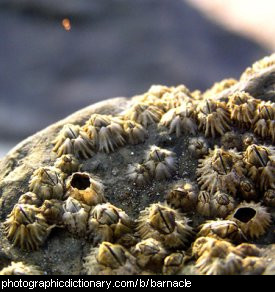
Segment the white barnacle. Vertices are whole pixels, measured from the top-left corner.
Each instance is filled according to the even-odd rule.
[[[130,178],[128,179],[134,183],[132,184],[139,186],[139,187],[142,186],[149,184],[151,180],[151,177],[149,172],[147,168],[142,164],[136,163],[137,164],[129,165],[127,172],[127,177]]]
[[[142,125],[130,120],[126,120],[123,124],[123,128],[126,136],[127,138],[128,143],[134,145],[144,142],[147,137],[148,137],[148,133],[147,131]]]

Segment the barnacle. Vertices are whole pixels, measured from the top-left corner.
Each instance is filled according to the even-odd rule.
[[[79,169],[80,164],[78,160],[71,154],[65,154],[58,158],[55,163],[54,166],[61,171],[63,177],[65,178],[70,175],[74,172],[77,172]]]
[[[41,200],[50,199],[62,199],[64,194],[64,186],[63,181],[58,170],[56,168],[50,167],[42,167],[36,170],[35,170],[33,174],[29,183],[29,190],[35,193],[39,196]]]
[[[42,204],[42,200],[34,193],[32,192],[28,192],[26,193],[21,195],[18,200],[18,204],[27,204],[37,206],[37,207],[41,205]]]
[[[51,200],[45,200],[39,210],[46,220],[48,224],[52,225],[55,224],[60,224],[62,220],[62,216],[64,211],[63,208],[62,201],[58,201],[58,200],[53,199]]]
[[[189,219],[182,214],[165,204],[160,203],[156,203],[151,205],[142,211],[137,221],[138,224],[137,229],[137,233],[142,239],[153,238],[161,242],[164,247],[171,248],[180,248],[185,247],[188,242],[188,240],[192,234],[192,229],[189,225]]]
[[[250,126],[252,123],[254,119],[254,114],[258,104],[261,101],[252,97],[249,93],[242,91],[237,91],[228,97],[228,101],[227,105],[230,110],[230,115],[231,119],[235,121],[240,125],[245,125]]]
[[[114,244],[107,242],[102,242],[98,248],[92,248],[89,254],[85,258],[84,267],[86,274],[91,275],[129,275],[138,274],[140,271],[136,264],[136,260],[134,256],[129,253],[125,248],[118,244]]]
[[[177,137],[179,137],[184,133],[189,133],[193,135],[195,135],[197,131],[197,127],[195,119],[195,113],[194,106],[190,103],[188,103],[184,102],[180,107],[173,108],[163,115],[160,121],[160,125],[164,126],[169,128],[169,134],[171,134],[175,132]]]
[[[174,152],[164,149],[160,148],[156,146],[151,146],[150,150],[148,151],[145,159],[144,166],[148,168],[150,175],[158,180],[168,179],[172,177],[173,174],[176,170],[176,156]]]
[[[122,125],[123,121],[121,119],[112,117],[108,115],[92,114],[90,118],[86,123],[83,128],[83,129],[91,140],[93,144],[94,149],[96,149],[101,152],[104,152],[108,153],[113,151],[120,146],[123,146],[126,142],[124,138],[124,131]]]
[[[242,240],[243,238],[243,234],[241,230],[238,226],[234,221],[226,220],[210,220],[212,221],[208,221],[200,226],[200,230],[198,234],[197,233],[197,237],[212,237],[216,239],[222,240],[226,240],[234,242],[238,242]]]
[[[26,264],[22,262],[11,262],[11,264],[7,267],[3,268],[0,272],[0,275],[42,275],[44,274],[37,266]]]
[[[143,240],[135,245],[132,249],[132,254],[136,257],[136,261],[139,267],[143,269],[147,269],[155,271],[162,268],[163,263],[164,259],[167,255],[168,253],[163,247],[160,242],[152,238],[148,238],[148,239]]]
[[[209,89],[205,91],[203,95],[205,99],[206,98],[210,98],[226,89],[227,89],[234,85],[238,82],[237,80],[232,78],[227,78],[229,79],[224,79],[218,82],[214,83],[214,85]]]
[[[185,255],[184,252],[177,252],[171,254],[165,258],[162,270],[162,273],[165,275],[174,275],[178,273],[182,268],[184,264],[185,259]]]
[[[90,158],[94,154],[93,149],[93,145],[91,141],[85,132],[77,125],[67,124],[62,129],[59,134],[53,142],[54,146],[53,151],[56,152],[58,157],[62,156],[64,154],[73,154],[74,156],[86,159]]]
[[[236,148],[238,150],[242,150],[242,141],[240,135],[233,131],[229,131],[231,132],[226,132],[221,138],[221,144],[223,149],[227,150]]]
[[[255,135],[252,133],[251,133],[248,132],[243,135],[242,136],[242,140],[243,150],[246,150],[249,146],[253,144],[257,144],[258,142],[258,141]]]
[[[248,257],[259,257],[261,254],[261,252],[259,248],[258,248],[253,244],[246,243],[242,243],[235,247],[233,252],[237,254],[243,258]]]
[[[246,149],[244,156],[244,160],[246,163],[249,171],[249,175],[251,179],[255,181],[259,188],[264,191],[270,188],[275,188],[275,175],[274,177],[275,169],[274,151],[272,148],[253,144]]]
[[[141,186],[143,186],[147,184],[151,181],[151,177],[148,169],[142,164],[137,163],[133,165],[129,165],[127,172],[127,177],[128,177],[130,181],[132,181],[134,185]]]
[[[217,191],[214,195],[211,201],[211,215],[220,218],[225,218],[235,207],[235,200],[232,196],[220,191]]]
[[[167,195],[166,197],[167,203],[176,208],[181,208],[185,211],[188,211],[193,210],[197,202],[198,191],[194,183],[186,182],[178,182]]]
[[[46,219],[44,217],[40,212],[38,208],[32,205],[20,204],[16,204],[11,212],[8,216],[4,224],[7,237],[13,244],[13,245],[18,246],[22,249],[29,250],[37,250],[45,241],[51,231],[51,227],[46,223]]]
[[[228,242],[224,241],[220,241],[215,238],[211,237],[199,237],[193,242],[192,247],[192,255],[196,260],[206,252],[207,253],[216,245],[220,242],[225,243],[224,245],[227,246],[227,251],[232,245]]]
[[[138,103],[134,105],[131,108],[125,112],[124,117],[125,120],[131,120],[138,123],[142,125],[143,125],[146,129],[149,124],[158,123],[160,120],[164,112],[159,108],[158,107],[153,105],[149,105],[145,103]]]
[[[254,257],[250,256],[251,257],[246,257],[242,262],[242,266],[243,274],[254,275],[259,275],[263,273],[266,268],[266,264],[265,264],[264,260],[258,257]]]
[[[123,124],[123,129],[127,138],[127,141],[128,143],[133,145],[138,144],[144,142],[147,137],[148,137],[148,133],[146,129],[141,125],[135,122],[130,120],[126,120]]]
[[[257,192],[254,184],[252,180],[245,177],[243,177],[240,181],[239,189],[239,193],[240,193],[242,198],[247,201],[251,201],[257,199],[258,195],[258,192]]]
[[[93,179],[88,173],[82,172],[77,172],[73,174],[67,179],[66,185],[67,193],[67,194],[72,197],[88,205],[93,206],[94,206],[100,203],[104,203],[105,201],[104,195],[103,192],[103,185],[99,182]]]
[[[112,242],[116,241],[123,242],[123,237],[127,234],[132,233],[133,227],[133,222],[129,216],[122,210],[116,207],[109,203],[100,204],[95,207],[91,212],[88,222],[88,237],[92,240],[94,245],[96,245],[101,242],[105,241]]]
[[[87,205],[82,204],[78,201],[75,199],[71,197],[69,197],[63,204],[63,210],[62,221],[64,225],[68,228],[69,232],[70,232],[79,236],[86,236],[88,218],[90,209]]]
[[[204,158],[199,160],[199,166],[197,170],[198,179],[197,180],[202,190],[207,190],[212,194],[219,190],[220,190],[233,195],[236,195],[240,181],[246,172],[244,165],[242,161],[242,156],[232,149],[227,151],[221,148],[215,147],[215,149],[209,151],[209,155]]]
[[[197,202],[197,208],[196,208],[198,213],[204,216],[209,217],[211,214],[211,197],[209,192],[205,191],[200,191],[198,195]]]
[[[271,215],[267,212],[266,208],[259,203],[249,202],[251,203],[241,202],[237,207],[227,218],[229,220],[235,221],[246,236],[250,238],[257,238],[266,233],[267,229],[271,222]]]
[[[208,145],[206,141],[203,137],[194,137],[189,140],[189,144],[188,148],[191,153],[197,158],[201,158],[202,157],[208,153]]]
[[[264,203],[264,204],[270,207],[275,207],[275,189],[271,189],[267,190],[264,194],[264,199],[263,197]]]
[[[214,138],[217,134],[222,135],[226,132],[231,130],[229,113],[225,103],[211,99],[206,99],[201,101],[197,108],[198,112],[199,130],[203,130],[206,137],[210,136]]]

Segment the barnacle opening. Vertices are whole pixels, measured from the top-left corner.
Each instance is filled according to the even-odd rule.
[[[75,175],[74,173],[71,182],[71,186],[80,190],[84,190],[90,187],[90,179],[88,175],[84,174],[76,173]]]
[[[242,207],[244,208],[237,208],[239,209],[235,212],[234,217],[235,218],[240,221],[244,223],[250,222],[249,221],[256,215],[256,211],[252,208],[246,207]]]

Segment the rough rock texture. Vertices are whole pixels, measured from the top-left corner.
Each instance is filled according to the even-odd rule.
[[[52,152],[53,147],[52,142],[56,137],[63,125],[69,123],[83,126],[92,113],[117,115],[123,111],[129,109],[135,100],[124,98],[115,98],[89,106],[54,124],[23,141],[8,153],[0,162],[0,218],[1,222],[0,233],[0,262],[4,266],[11,261],[23,261],[30,264],[38,265],[46,274],[83,274],[83,259],[92,245],[84,239],[75,237],[63,228],[55,228],[40,250],[30,252],[22,251],[16,247],[12,247],[4,234],[3,223],[20,196],[28,190],[29,180],[34,170],[42,166],[53,166],[57,156]],[[165,131],[159,131],[157,125],[153,124],[148,127],[149,137],[145,142],[134,146],[126,145],[109,154],[103,153],[97,153],[90,159],[82,161],[81,171],[86,171],[99,178],[105,187],[105,196],[108,201],[122,209],[133,218],[137,218],[140,212],[150,204],[154,202],[163,201],[167,192],[175,181],[184,178],[192,181],[196,180],[195,172],[198,165],[198,159],[194,158],[188,149],[188,142],[191,136],[187,134],[177,138],[174,134],[170,135]],[[178,168],[172,179],[160,182],[154,181],[146,187],[138,188],[126,179],[127,165],[141,161],[145,152],[151,144],[174,151],[178,160]],[[242,79],[235,85],[219,93],[213,95],[214,99],[225,100],[232,93],[238,90],[245,90],[256,98],[275,101],[274,85],[275,81],[275,69],[273,65]],[[274,242],[275,238],[274,219],[274,208],[269,208],[273,218],[272,224],[265,236],[255,241],[264,251],[264,257],[268,266],[266,273],[274,273]],[[196,227],[206,219],[199,215],[194,211],[190,213],[192,221],[192,226]],[[216,144],[220,144],[220,138],[213,139],[209,138],[207,140],[211,149]],[[194,273],[193,261],[184,268],[184,273]]]

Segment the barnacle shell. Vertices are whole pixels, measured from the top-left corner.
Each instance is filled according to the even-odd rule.
[[[5,227],[5,232],[7,237],[14,245],[26,250],[36,250],[44,243],[50,232],[51,228],[46,222],[45,218],[40,212],[38,208],[32,205],[16,204],[4,223]]]
[[[234,248],[234,252],[243,258],[252,256],[253,257],[258,257],[262,254],[261,253],[260,249],[255,246],[257,245],[247,243],[244,243],[240,244]]]
[[[90,175],[90,174],[83,172],[76,172],[68,178],[66,183],[67,193],[70,196],[88,205],[93,206],[94,206],[100,203],[104,203],[105,201],[104,195],[103,192],[103,185],[99,182],[93,179]]]
[[[142,125],[146,128],[150,124],[159,122],[164,112],[159,108],[158,107],[153,105],[149,105],[145,103],[138,103],[134,105],[131,108],[125,112],[124,117],[125,120],[131,120],[138,123]]]
[[[74,172],[77,172],[79,169],[80,164],[78,160],[71,154],[65,154],[58,158],[55,163],[54,166],[61,171],[64,178],[65,178],[70,175]]]
[[[202,190],[207,190],[212,194],[219,190],[220,190],[233,195],[236,195],[240,181],[246,172],[246,170],[242,161],[242,156],[233,150],[229,150],[227,151],[221,148],[215,147],[215,149],[209,151],[209,155],[204,158],[199,160],[199,166],[197,170],[198,179],[197,180]]]
[[[62,199],[64,194],[64,186],[63,181],[58,170],[59,169],[57,169],[53,167],[42,167],[36,170],[35,170],[33,174],[29,183],[29,190],[35,193],[39,196],[41,200],[50,199]]]
[[[197,202],[198,191],[194,183],[186,182],[180,182],[174,186],[171,191],[167,194],[166,199],[168,203],[172,206],[176,208],[181,208],[185,211],[188,211],[193,210]]]
[[[26,193],[21,195],[18,200],[18,204],[25,204],[37,206],[37,207],[41,205],[42,204],[42,200],[34,193],[32,192],[28,192]]]
[[[232,196],[220,191],[217,191],[214,195],[211,201],[211,215],[220,218],[225,218],[230,212],[234,210],[235,206],[235,200]]]
[[[77,125],[67,124],[62,129],[59,134],[53,142],[54,146],[53,151],[56,152],[58,157],[62,156],[64,154],[72,154],[77,157],[87,159],[91,157],[94,154],[93,149],[93,145],[91,141],[85,132]]]
[[[29,265],[22,262],[11,262],[11,264],[7,267],[3,268],[0,272],[0,275],[43,275],[44,273],[37,267],[33,265]]]
[[[208,146],[206,140],[202,137],[196,137],[189,140],[189,144],[188,148],[189,150],[195,157],[200,158],[207,154],[208,152]]]
[[[104,275],[129,275],[138,274],[140,271],[136,264],[136,260],[134,256],[129,253],[125,248],[118,244],[114,244],[107,242],[102,242],[98,248],[92,248],[89,254],[85,257],[84,268],[88,275],[95,275],[99,274]]]
[[[108,115],[92,114],[90,118],[85,125],[83,129],[87,134],[92,141],[94,148],[99,151],[108,153],[113,151],[120,146],[123,146],[126,142],[123,136],[124,132],[122,125],[123,121],[118,118],[113,117]]]
[[[93,240],[93,244],[96,245],[99,243],[104,241],[113,242],[118,240],[123,241],[123,236],[126,234],[132,233],[133,229],[133,222],[129,216],[122,210],[116,207],[109,203],[100,204],[95,207],[91,212],[88,222],[88,237]]]
[[[267,212],[265,207],[261,206],[261,204],[252,202],[248,203],[243,201],[233,212],[233,213],[229,215],[227,219],[230,220],[235,221],[246,236],[252,238],[257,238],[264,234],[267,230],[267,229],[271,222],[271,215]]]
[[[264,260],[258,257],[249,256],[242,260],[242,266],[243,274],[254,275],[261,275],[264,271],[266,267]]]
[[[161,242],[164,247],[171,248],[180,248],[184,247],[188,242],[189,237],[192,235],[192,229],[189,225],[189,219],[177,211],[169,207],[168,205],[160,203],[156,203],[151,205],[142,211],[137,221],[138,224],[137,229],[137,233],[142,239],[153,238]]]
[[[130,144],[135,145],[144,142],[147,137],[148,137],[148,133],[146,129],[141,125],[133,121],[129,120],[123,123],[123,127],[125,134],[127,138],[127,142]]]
[[[223,149],[227,150],[236,148],[237,150],[241,150],[242,148],[242,141],[240,135],[233,131],[229,131],[231,132],[226,132],[221,138],[221,144]]]
[[[275,207],[275,189],[271,189],[267,190],[264,194],[264,204],[270,207]]]
[[[194,117],[194,113],[195,111],[193,105],[190,103],[184,103],[179,107],[173,108],[163,115],[160,121],[160,125],[164,126],[169,128],[169,134],[171,134],[175,132],[177,137],[179,137],[184,133],[189,133],[193,135],[195,135],[197,131],[197,127],[196,122]]]
[[[196,208],[198,213],[204,216],[209,217],[211,214],[211,197],[209,192],[205,191],[200,191],[198,195],[197,202],[197,208]]]
[[[141,186],[143,186],[150,183],[151,179],[151,177],[148,168],[147,168],[142,164],[137,163],[133,165],[129,165],[127,172],[127,177],[128,177],[130,181],[132,181],[134,185]]]
[[[140,268],[145,269],[149,269],[155,271],[161,268],[163,264],[164,259],[167,255],[168,253],[167,252],[158,241],[152,238],[148,238],[148,239],[143,240],[137,244],[136,245],[136,246],[132,248],[132,253],[136,258],[137,263]]]
[[[221,102],[211,99],[202,100],[198,106],[198,110],[199,130],[203,130],[206,137],[210,136],[214,138],[217,134],[222,135],[226,132],[231,130],[229,114],[225,103]]]
[[[249,179],[245,177],[243,177],[240,181],[239,190],[241,195],[243,199],[247,201],[251,201],[257,199],[258,195],[258,193],[256,190],[254,183]]]
[[[178,273],[182,268],[184,264],[185,256],[185,254],[180,252],[176,252],[178,253],[173,253],[166,257],[164,261],[164,265],[163,266],[162,271],[164,275],[174,275]]]
[[[41,213],[45,218],[48,224],[60,224],[62,220],[62,216],[64,211],[63,208],[62,203],[64,202],[53,199],[51,200],[45,200],[39,210],[40,210]]]
[[[215,245],[216,247],[217,243],[221,242],[227,247],[226,251],[227,250],[233,246],[228,242],[224,241],[220,241],[212,237],[199,237],[193,242],[192,247],[192,255],[196,260],[206,252],[207,254]]]
[[[197,237],[212,237],[217,239],[226,240],[230,241],[237,242],[241,241],[243,238],[243,234],[239,227],[238,226],[234,221],[226,220],[211,220],[201,225],[199,233],[198,232]]]
[[[172,177],[172,175],[176,170],[176,156],[174,152],[164,149],[160,148],[156,146],[151,146],[151,147],[147,154],[145,159],[144,166],[148,168],[150,175],[158,180],[168,179]]]
[[[246,150],[247,148],[248,147],[253,144],[257,144],[258,142],[258,141],[255,135],[252,133],[251,133],[248,132],[243,135],[242,136],[242,141],[243,149]]]
[[[64,214],[63,212],[62,219],[63,223],[71,233],[75,234],[79,236],[84,236],[86,235],[87,225],[89,214],[90,208],[86,205],[82,204],[78,201],[75,199],[71,197],[69,197],[63,204],[63,208]]]

